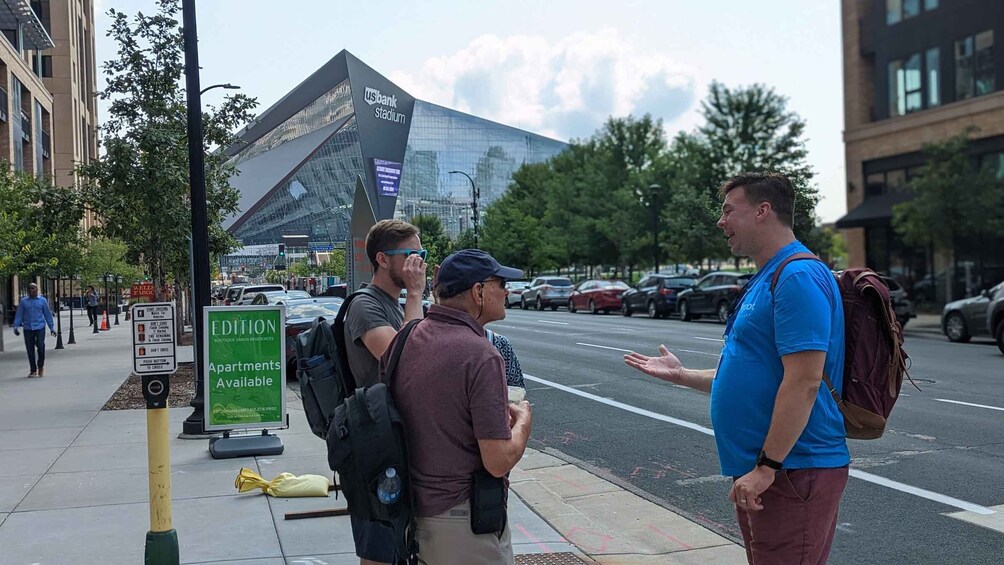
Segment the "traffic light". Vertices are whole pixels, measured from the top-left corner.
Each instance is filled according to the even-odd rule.
[[[278,253],[279,257],[285,257],[285,245],[283,244],[278,244]]]

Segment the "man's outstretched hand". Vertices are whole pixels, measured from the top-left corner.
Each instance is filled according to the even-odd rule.
[[[683,367],[679,359],[667,349],[665,345],[659,345],[660,355],[652,357],[633,352],[624,356],[625,363],[630,366],[648,375],[673,383],[679,384],[683,374]]]

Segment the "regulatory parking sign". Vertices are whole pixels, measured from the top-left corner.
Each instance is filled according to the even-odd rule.
[[[131,308],[132,314],[134,373],[141,375],[146,374],[173,374],[177,368],[175,332],[175,304],[169,303],[134,304]]]

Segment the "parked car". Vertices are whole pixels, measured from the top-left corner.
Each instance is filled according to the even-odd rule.
[[[680,292],[693,286],[696,282],[696,277],[661,274],[652,274],[644,277],[633,287],[624,292],[621,311],[624,316],[630,316],[635,312],[647,312],[650,318],[658,318],[667,316],[677,311],[677,300]]]
[[[296,378],[296,354],[295,339],[301,333],[309,329],[318,317],[323,317],[329,324],[333,323],[340,307],[344,300],[336,297],[318,297],[314,298],[297,299],[286,302],[286,336],[285,357],[287,365],[287,378]]]
[[[1004,282],[976,296],[951,302],[944,306],[942,316],[942,331],[950,341],[966,343],[970,341],[972,337],[996,337],[995,331],[1001,322],[1000,317],[996,321],[997,325],[993,325],[994,320],[989,317],[993,308],[995,298],[998,306],[1004,301]],[[998,316],[1004,315],[998,312]]]
[[[905,327],[908,321],[916,316],[915,308],[905,288],[890,276],[880,275],[883,280],[886,284],[889,290],[890,296],[896,316],[902,327]]]
[[[605,314],[613,310],[621,310],[622,296],[626,290],[630,288],[625,282],[614,280],[587,280],[575,287],[569,295],[567,307],[569,312],[574,313],[580,309],[587,310],[594,315],[601,312]]]
[[[308,292],[300,290],[289,290],[287,291],[271,291],[261,292],[256,295],[251,302],[252,305],[270,305],[283,304],[291,300],[310,298],[312,297]]]
[[[677,298],[678,312],[682,320],[687,321],[696,319],[703,315],[715,315],[720,323],[725,323],[732,311],[743,288],[754,275],[745,273],[721,271],[710,273],[701,278],[694,287],[680,292]]]
[[[224,298],[224,305],[231,305],[236,304],[236,299],[240,294],[244,287],[244,285],[234,285],[229,287],[226,294]]]
[[[546,276],[535,278],[523,292],[520,298],[520,308],[525,310],[532,305],[539,311],[549,306],[552,311],[561,306],[568,306],[568,297],[574,287],[570,278]]]
[[[406,303],[407,295],[407,290],[403,288],[399,296],[399,303],[403,309]],[[431,303],[429,300],[423,299],[422,302],[423,312],[423,316],[427,315]]]
[[[285,293],[286,289],[283,285],[275,284],[262,284],[260,285],[248,285],[242,287],[235,298],[231,300],[231,304],[240,305],[250,305],[257,294],[270,291],[281,291]]]
[[[521,295],[530,284],[530,281],[508,281],[506,284],[506,288],[508,292],[506,299],[506,308],[509,308],[515,305],[520,305]]]
[[[229,286],[227,285],[221,285],[215,288],[214,298],[218,301],[221,302],[225,300],[228,294]]]
[[[985,294],[989,297],[990,303],[987,308],[988,329],[994,338],[1001,353],[1004,354],[1004,281],[992,289],[988,290]]]

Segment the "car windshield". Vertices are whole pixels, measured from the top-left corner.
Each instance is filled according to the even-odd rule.
[[[689,287],[694,285],[697,279],[691,278],[668,278],[664,280],[664,286],[669,287]]]
[[[545,280],[545,284],[556,287],[569,287],[573,286],[573,285],[570,279],[562,278],[554,278]]]
[[[297,299],[310,298],[311,296],[308,292],[304,291],[296,290],[292,290],[288,291],[275,293],[278,295],[284,294],[287,295],[289,299]]]
[[[597,285],[599,288],[603,288],[626,289],[630,287],[626,283],[619,281],[598,281]]]
[[[333,317],[337,315],[341,302],[312,302],[305,304],[287,306],[287,318],[294,319],[302,318],[329,317]]]
[[[507,283],[507,288],[512,289],[524,289],[529,286],[529,282],[525,281],[511,281]]]
[[[240,293],[240,292],[243,287],[233,287],[228,290],[228,293],[227,298],[231,299],[235,299]]]

